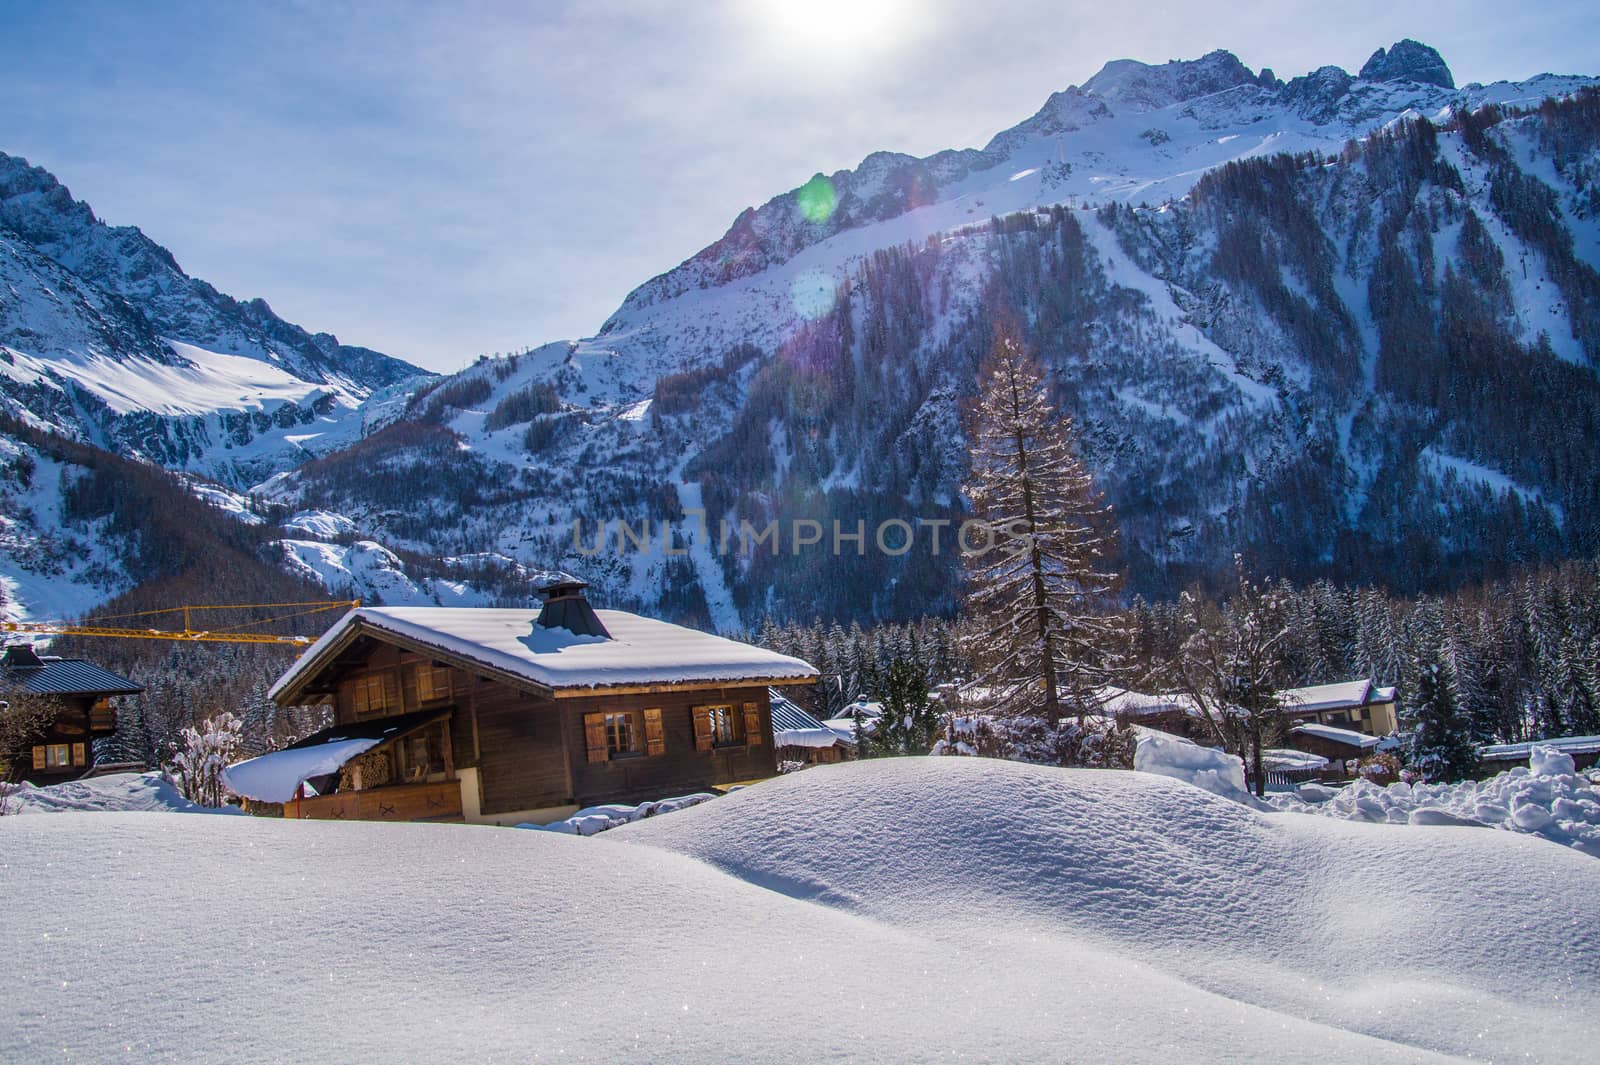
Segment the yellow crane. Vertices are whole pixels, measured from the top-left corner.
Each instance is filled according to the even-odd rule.
[[[0,622],[0,631],[28,635],[59,635],[240,643],[306,645],[314,641],[315,637],[240,631],[252,627],[333,610],[358,608],[362,602],[358,599],[349,601],[215,605],[190,605],[91,619],[82,624],[62,622]],[[192,612],[232,610],[290,609],[302,607],[293,613],[217,628],[194,628]],[[128,626],[109,626],[98,623],[181,613],[183,617],[183,630]]]

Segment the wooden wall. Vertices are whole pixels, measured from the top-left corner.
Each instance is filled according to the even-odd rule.
[[[580,805],[637,801],[702,790],[711,785],[765,778],[776,774],[776,753],[773,745],[768,692],[763,686],[658,693],[651,695],[603,696],[560,699],[565,735],[574,770],[575,801]],[[660,708],[666,749],[658,756],[641,755],[598,763],[588,762],[583,718],[587,713],[643,709]],[[697,705],[726,703],[738,708],[747,702],[758,704],[762,742],[703,751],[696,750],[692,710]]]

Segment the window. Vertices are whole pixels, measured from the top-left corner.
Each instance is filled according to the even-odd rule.
[[[72,744],[52,744],[44,746],[44,768],[65,768],[72,766],[71,750]]]
[[[613,758],[638,752],[637,733],[633,713],[606,713],[604,719],[606,733],[608,756]]]
[[[415,669],[417,699],[419,703],[426,703],[445,700],[451,697],[451,680],[449,667],[439,665],[435,663],[421,663]]]
[[[708,751],[718,747],[757,746],[762,743],[762,728],[759,703],[746,703],[741,706],[722,704],[693,707],[694,731],[697,751]]]
[[[660,709],[649,709],[642,711],[616,711],[585,714],[584,721],[588,761],[592,763],[639,756],[654,756],[664,753],[665,748]]]
[[[380,672],[356,679],[353,683],[352,694],[352,709],[357,716],[380,713],[388,707],[386,677]]]
[[[743,731],[742,724],[731,705],[720,705],[707,708],[710,719],[713,746],[727,746],[743,743]]]

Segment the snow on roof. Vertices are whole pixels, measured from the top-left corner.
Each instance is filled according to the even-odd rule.
[[[281,750],[236,763],[224,769],[223,782],[235,794],[265,802],[288,802],[307,779],[337,772],[343,765],[374,747],[398,738],[449,715],[449,710],[433,709],[331,727],[312,734]]]
[[[1318,711],[1360,706],[1375,702],[1393,701],[1395,691],[1394,687],[1376,688],[1370,679],[1359,680],[1289,689],[1278,693],[1285,703],[1285,708],[1294,711]]]
[[[1290,749],[1268,749],[1263,751],[1263,763],[1269,769],[1293,771],[1302,770],[1319,770],[1328,766],[1329,760],[1323,756]]]
[[[1100,688],[1096,694],[1103,712],[1108,714],[1134,716],[1149,716],[1176,711],[1193,717],[1201,716],[1191,697],[1181,693],[1164,693],[1152,694],[1133,691],[1112,686]]]
[[[1536,747],[1550,747],[1569,755],[1595,753],[1600,753],[1600,735],[1562,737],[1510,744],[1487,745],[1479,749],[1479,758],[1489,761],[1525,761]]]
[[[628,685],[811,679],[818,670],[802,660],[674,624],[615,610],[595,610],[611,637],[580,636],[563,629],[538,627],[539,609],[407,607],[361,608],[348,612],[272,686],[269,695],[275,699],[316,675],[328,654],[360,631],[391,635],[417,643],[468,664],[478,664],[555,691]]]
[[[1305,723],[1296,726],[1290,730],[1291,734],[1299,733],[1362,749],[1377,747],[1381,741],[1379,737],[1369,736],[1356,731],[1315,723]]]

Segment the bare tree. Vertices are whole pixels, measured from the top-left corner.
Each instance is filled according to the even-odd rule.
[[[964,488],[977,518],[988,526],[994,546],[986,552],[970,541],[963,544],[967,587],[964,607],[971,621],[967,642],[988,709],[1007,716],[1037,715],[1055,725],[1070,705],[1082,716],[1090,702],[1090,693],[1102,684],[1115,636],[1104,602],[1115,578],[1104,570],[1113,542],[1110,508],[1100,500],[1091,475],[1077,455],[1073,425],[1049,400],[1044,373],[1012,327],[1002,325],[979,373],[979,393],[966,411],[972,470]]]
[[[1257,797],[1263,795],[1265,783],[1264,750],[1280,740],[1286,721],[1280,690],[1286,685],[1285,643],[1288,634],[1287,607],[1281,589],[1260,586],[1248,578],[1242,560],[1236,557],[1236,588],[1224,607],[1186,592],[1180,605],[1180,623],[1185,635],[1175,662],[1168,663],[1169,673],[1194,704],[1213,736],[1231,753],[1237,754],[1251,767],[1250,778]]]
[[[0,815],[9,812],[8,796],[12,785],[17,784],[33,765],[33,747],[44,738],[59,709],[54,702],[15,687],[0,690]]]

